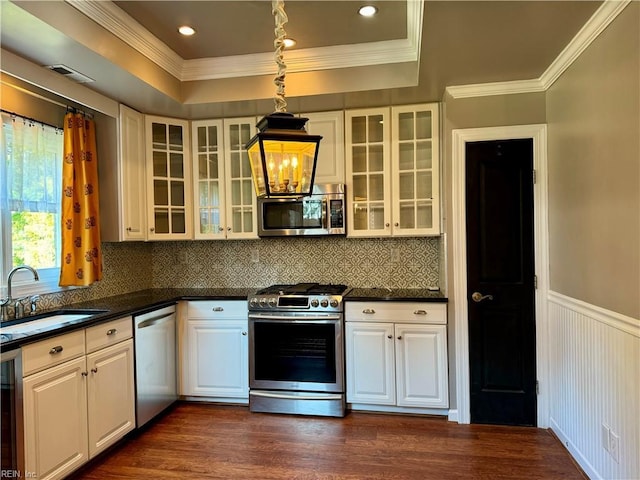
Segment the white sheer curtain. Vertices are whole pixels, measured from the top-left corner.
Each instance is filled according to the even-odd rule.
[[[61,204],[60,191],[62,168],[61,130],[2,112],[2,181],[0,181],[0,209],[7,211],[17,211],[59,213]]]
[[[1,112],[2,124],[0,139],[0,260],[1,287],[0,297],[4,296],[8,272],[19,263],[28,263],[39,270],[40,282],[34,282],[29,272],[21,271],[14,277],[14,296],[21,296],[58,290],[60,229],[62,159],[63,151],[62,130],[3,111]],[[48,221],[42,221],[43,214],[47,216]]]

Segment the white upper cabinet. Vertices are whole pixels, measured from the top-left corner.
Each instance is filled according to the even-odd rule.
[[[250,162],[245,146],[257,131],[255,126],[257,122],[255,117],[223,119],[224,139],[224,166],[226,186],[225,199],[226,239],[257,239],[257,218],[256,193],[253,183]]]
[[[101,148],[99,152],[99,169],[101,212],[101,236],[104,241],[145,241],[147,232],[146,221],[146,181],[145,172],[144,115],[124,105],[120,105],[119,116],[115,124],[116,145],[111,142],[113,137],[99,138]],[[111,148],[117,146],[117,150]]]
[[[256,121],[254,117],[232,119],[193,121],[192,127],[193,178],[194,192],[194,239],[257,239],[256,198],[249,161],[245,146],[254,134]]]
[[[377,109],[352,110],[345,113],[346,176],[347,194],[347,235],[353,237],[387,236],[391,234],[391,186],[390,131],[389,124],[390,112],[389,108],[375,108]]]
[[[120,133],[121,137],[119,154],[121,169],[121,188],[122,236],[123,240],[146,240],[146,215],[145,208],[146,202],[145,173],[144,122],[144,116],[140,113],[121,104],[120,109]]]
[[[348,210],[348,237],[406,236],[436,235],[440,233],[439,168],[439,128],[438,103],[397,107],[347,111],[345,115],[345,132]]]
[[[194,188],[194,239],[226,239],[225,198],[225,191],[226,185],[224,163],[223,138],[223,120],[192,121],[193,184]]]
[[[192,228],[191,159],[190,155],[188,122],[183,120],[151,116],[145,116],[145,123],[147,188],[148,240],[180,240],[193,238]]]
[[[399,236],[434,235],[440,233],[439,171],[439,133],[438,104],[392,107],[392,189],[393,195],[392,216],[393,220],[392,229],[393,235]]]
[[[344,142],[344,115],[343,111],[329,111],[331,112],[308,113],[300,116],[308,119],[306,126],[306,131],[310,134],[322,136],[318,153],[314,183],[318,184],[337,183],[345,183]]]

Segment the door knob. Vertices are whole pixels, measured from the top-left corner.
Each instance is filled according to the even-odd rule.
[[[484,295],[479,292],[474,292],[471,296],[472,300],[477,303],[482,301],[486,299],[490,300],[494,300],[492,295]]]

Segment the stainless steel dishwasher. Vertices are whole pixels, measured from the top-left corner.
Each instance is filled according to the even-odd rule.
[[[175,304],[134,317],[136,373],[136,412],[137,428],[141,427],[176,401],[178,397],[177,389],[176,352],[176,309]]]

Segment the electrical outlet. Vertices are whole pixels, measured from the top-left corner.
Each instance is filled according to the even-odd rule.
[[[251,262],[254,263],[258,263],[259,261],[259,250],[256,248],[254,248],[251,252]]]
[[[400,262],[400,258],[399,249],[397,248],[391,248],[390,255],[390,261],[393,263],[398,263]]]
[[[619,441],[619,437],[614,432],[610,430],[609,443],[609,452],[613,458],[618,464],[619,462],[619,447],[620,449]]]
[[[608,452],[610,451],[610,431],[609,427],[605,424],[603,422],[602,427],[601,435],[602,437],[602,445],[604,449]]]

